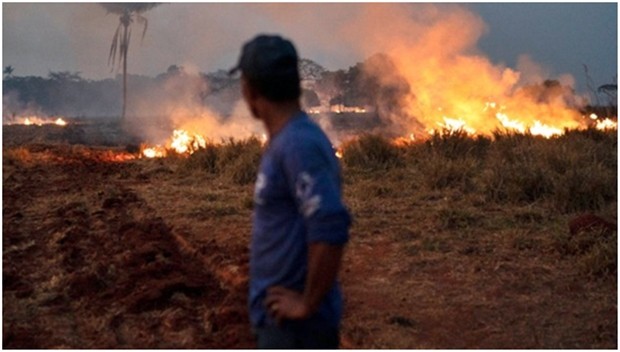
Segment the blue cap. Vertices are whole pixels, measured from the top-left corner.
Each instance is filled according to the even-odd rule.
[[[293,44],[289,41],[277,35],[266,35],[262,34],[257,36],[243,45],[242,51],[237,65],[228,71],[230,76],[240,70],[246,77],[253,79],[268,79],[275,76],[285,76],[294,74],[298,74],[298,58],[296,50]]]

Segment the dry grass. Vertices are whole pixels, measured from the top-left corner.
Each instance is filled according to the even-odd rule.
[[[341,276],[346,299],[342,333],[344,348],[586,348],[617,348],[617,232],[583,231],[572,237],[568,230],[568,220],[587,210],[613,222],[617,221],[617,134],[588,130],[549,140],[524,135],[497,133],[496,139],[471,139],[461,135],[443,135],[426,142],[397,147],[381,137],[368,135],[344,147],[343,171],[345,200],[355,218]],[[80,281],[69,281],[70,274],[80,268],[65,265],[80,259],[64,244],[62,253],[53,251],[65,238],[83,234],[79,247],[82,259],[106,257],[86,245],[88,236],[134,230],[146,234],[151,223],[163,224],[192,251],[183,270],[203,270],[205,266],[194,262],[196,252],[207,259],[207,269],[224,282],[236,282],[246,276],[254,177],[262,149],[257,139],[210,146],[188,158],[172,157],[156,160],[136,160],[125,163],[109,163],[88,148],[26,146],[4,151],[3,171],[5,247],[3,251],[9,290],[4,292],[4,331],[18,341],[15,336],[43,336],[20,346],[81,348],[85,346],[111,348],[138,346],[152,348],[218,347],[214,335],[230,347],[244,347],[250,332],[243,325],[246,289],[241,285],[213,302],[181,292],[162,298],[161,306],[142,313],[126,313],[116,326],[109,321],[125,307],[116,304],[116,314],[104,307],[89,308],[85,296],[71,304],[63,299],[68,287],[80,287]],[[79,280],[114,285],[123,267],[117,265],[114,272],[85,263]],[[128,247],[127,258],[112,251],[106,254],[117,264],[135,256]],[[152,284],[153,274],[135,278],[135,286]],[[159,265],[169,264],[165,256],[155,256]]]

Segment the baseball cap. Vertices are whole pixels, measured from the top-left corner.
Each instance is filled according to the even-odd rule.
[[[293,44],[289,41],[277,35],[268,35],[262,34],[257,36],[243,45],[241,54],[237,65],[228,71],[230,76],[240,71],[246,76],[251,79],[262,79],[277,76],[284,76],[298,73],[298,58],[296,50]]]

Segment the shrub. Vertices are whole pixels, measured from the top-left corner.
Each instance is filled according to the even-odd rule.
[[[617,235],[610,238],[605,238],[595,244],[579,261],[579,268],[581,272],[592,277],[615,278],[617,275]]]
[[[554,201],[557,209],[566,213],[575,211],[594,210],[598,210],[608,203],[617,200],[617,172],[609,169],[603,166],[600,164],[585,164],[580,167],[574,167],[564,174],[557,177],[555,183]]]
[[[530,203],[544,198],[553,193],[553,179],[554,175],[541,164],[534,161],[510,162],[499,158],[490,161],[483,177],[484,181],[486,198],[493,201],[506,201],[515,203],[524,202]]]
[[[556,249],[561,255],[573,257],[579,271],[584,274],[592,277],[615,278],[617,273],[617,232],[608,230],[600,227],[594,227],[579,231],[573,234],[567,232],[563,232],[555,236],[555,243]]]
[[[257,138],[253,137],[245,140],[239,141],[230,140],[221,147],[220,153],[217,162],[217,168],[222,175],[232,180],[234,183],[242,185],[250,183],[255,180],[262,153],[262,144]]]
[[[236,184],[243,185],[251,183],[255,181],[258,168],[260,161],[261,154],[254,152],[248,152],[240,155],[224,168],[223,175],[231,180]]]
[[[262,155],[262,144],[258,138],[254,137],[251,137],[244,140],[237,141],[232,138],[225,142],[220,147],[217,163],[217,170],[221,172],[223,171],[238,159],[245,154]]]
[[[202,148],[198,150],[188,157],[186,161],[182,164],[182,168],[187,171],[197,170],[201,170],[205,171],[209,173],[216,173],[217,171],[218,151],[219,147],[210,143],[206,148]]]
[[[438,134],[434,134],[424,144],[427,150],[433,155],[438,155],[453,160],[461,159],[466,156],[476,157],[481,159],[484,158],[491,143],[491,139],[485,136],[470,136],[465,132],[461,130],[456,131],[444,131]]]
[[[191,172],[197,170],[205,171],[212,174],[216,174],[229,179],[238,184],[243,185],[254,181],[262,153],[262,144],[257,138],[252,137],[247,139],[238,141],[231,139],[220,145],[210,144],[200,149],[184,160],[181,165],[181,170]]]
[[[400,150],[387,139],[377,135],[365,134],[357,139],[347,143],[343,147],[343,162],[348,167],[359,168],[373,170],[384,170],[403,165],[403,158]]]
[[[426,184],[432,189],[441,189],[451,187],[458,188],[467,193],[475,191],[475,187],[474,178],[477,174],[479,170],[479,161],[470,157],[465,157],[458,159],[452,159],[442,156],[440,157],[432,157],[420,163],[418,167],[423,170]]]

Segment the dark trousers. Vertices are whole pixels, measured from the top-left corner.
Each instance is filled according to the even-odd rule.
[[[293,329],[282,327],[263,327],[254,329],[257,340],[257,348],[262,349],[339,349],[339,333],[338,329]]]

